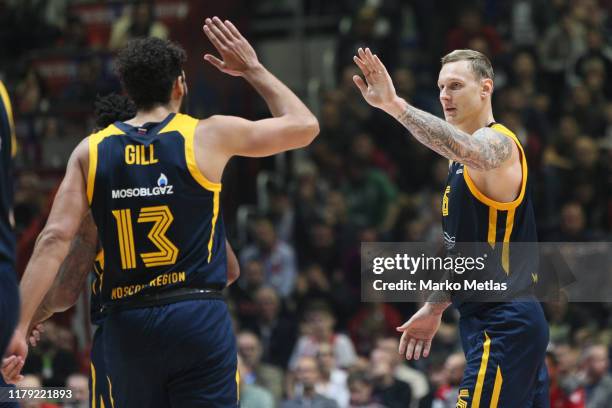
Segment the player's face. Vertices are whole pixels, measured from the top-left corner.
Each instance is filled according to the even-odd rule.
[[[483,84],[472,71],[468,61],[458,61],[445,64],[440,71],[438,80],[439,98],[444,112],[445,120],[454,125],[459,125],[476,117],[480,114],[485,107],[485,98],[486,94],[483,93]]]

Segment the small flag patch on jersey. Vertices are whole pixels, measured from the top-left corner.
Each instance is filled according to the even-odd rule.
[[[147,128],[138,128],[138,133],[141,134],[146,134],[147,132]]]

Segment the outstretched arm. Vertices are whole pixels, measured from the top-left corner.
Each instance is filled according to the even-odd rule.
[[[230,21],[222,21],[218,18],[206,19],[204,32],[222,57],[221,59],[209,54],[204,55],[204,59],[223,72],[233,76],[240,76],[246,79],[262,97],[267,104],[273,118],[252,121],[237,117],[217,115],[202,122],[207,126],[203,133],[208,135],[202,139],[207,143],[214,143],[216,150],[228,157],[235,155],[258,157],[276,154],[281,152],[306,146],[318,135],[319,127],[317,119],[297,96],[285,85],[267,70],[259,61],[253,48]]]
[[[392,80],[385,67],[377,56],[371,53],[368,47],[364,50],[360,48],[354,60],[365,76],[365,81],[360,77],[356,75],[352,78],[360,90],[365,100],[371,105],[383,110],[394,117],[421,143],[448,159],[462,163],[472,169],[485,171],[499,168],[508,162],[512,155],[514,144],[509,138],[490,128],[481,128],[472,135],[462,131],[436,116],[413,107],[404,100],[396,95]]]

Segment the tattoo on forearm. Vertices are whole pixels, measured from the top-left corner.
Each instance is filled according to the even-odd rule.
[[[407,106],[404,112],[397,117],[398,121],[411,132],[418,141],[445,157],[451,160],[459,162],[471,168],[482,170],[489,170],[497,168],[512,155],[512,141],[508,138],[489,128],[480,129],[472,135],[467,134],[441,119],[411,106]]]

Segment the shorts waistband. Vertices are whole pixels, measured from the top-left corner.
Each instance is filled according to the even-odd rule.
[[[183,301],[200,299],[205,300],[226,300],[223,294],[218,288],[176,288],[164,292],[139,296],[135,298],[116,301],[109,304],[105,304],[102,308],[102,313],[110,312],[114,312],[131,309],[142,308],[164,305]]]

